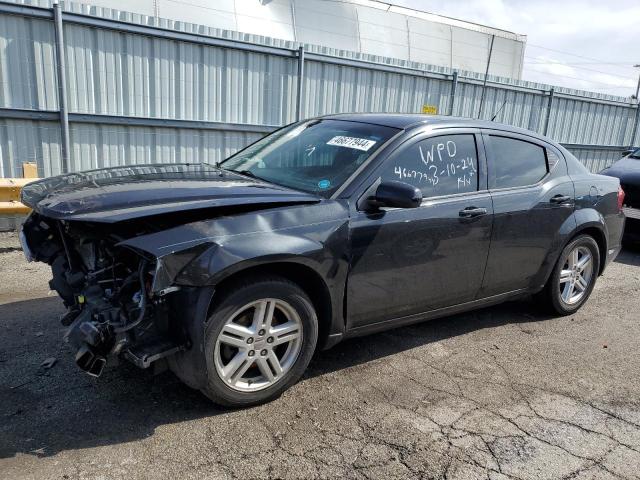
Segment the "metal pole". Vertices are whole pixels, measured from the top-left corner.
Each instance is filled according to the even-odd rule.
[[[301,45],[298,50],[298,60],[297,83],[296,113],[296,120],[300,121],[302,117],[302,97],[304,82],[304,49]]]
[[[491,39],[489,52],[484,79],[481,96],[479,110],[478,115],[478,119],[480,119],[482,114],[484,97],[485,96],[485,92],[490,65],[495,37],[495,35],[492,35]]]
[[[635,140],[638,134],[638,128],[640,117],[640,103],[636,104],[636,113],[634,121],[634,126],[633,126],[631,138],[629,147],[630,149],[634,147],[635,145]]]
[[[66,67],[64,47],[63,26],[61,8],[57,0],[54,0],[53,9],[56,44],[57,66],[58,89],[59,93],[58,99],[61,128],[61,141],[62,169],[63,173],[69,172],[69,157],[70,147],[69,126],[67,104],[66,73]]]
[[[546,116],[543,131],[543,135],[547,135],[550,119],[551,111],[553,103],[554,93],[554,88],[552,87],[549,92],[548,102]]]
[[[459,72],[455,71],[453,73],[450,99],[449,110],[449,115],[452,116],[454,111],[454,107],[455,97],[458,80],[458,73]]]
[[[635,94],[635,98],[638,99],[638,95],[640,91],[640,73],[639,76],[638,81]],[[636,64],[635,66],[634,64],[634,68],[640,68],[640,64]]]

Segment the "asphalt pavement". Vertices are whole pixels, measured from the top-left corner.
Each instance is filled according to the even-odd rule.
[[[348,341],[316,356],[304,378],[277,400],[263,406],[241,410],[221,409],[179,382],[169,371],[156,375],[124,363],[94,380],[74,366],[72,351],[62,341],[63,328],[57,320],[63,309],[60,300],[48,292],[49,271],[47,265],[25,263],[14,235],[0,233],[0,479],[166,479],[341,478],[368,479],[415,478],[452,479],[631,479],[640,477],[640,249],[625,249],[599,280],[590,300],[575,316],[561,317],[544,316],[531,301],[514,302]]]

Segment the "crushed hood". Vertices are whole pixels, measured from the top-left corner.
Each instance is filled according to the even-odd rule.
[[[255,204],[266,205],[314,203],[320,201],[319,197],[245,176],[206,164],[153,164],[101,169],[52,177],[28,184],[22,190],[22,202],[42,215],[57,219],[91,221],[109,223],[149,216],[189,210]]]

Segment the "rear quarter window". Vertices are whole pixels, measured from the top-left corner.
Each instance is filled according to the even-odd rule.
[[[492,166],[493,170],[493,188],[506,188],[533,185],[540,181],[548,172],[547,159],[544,148],[536,144],[513,138],[491,135]]]

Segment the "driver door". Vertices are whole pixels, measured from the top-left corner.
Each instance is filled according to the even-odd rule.
[[[444,308],[474,300],[481,287],[489,249],[493,210],[491,197],[487,190],[486,163],[480,133],[472,129],[457,129],[433,135],[422,134],[410,139],[393,152],[364,184],[369,187],[362,195],[371,195],[379,181],[396,180],[421,188],[424,198],[420,207],[403,209],[383,208],[376,212],[353,208],[351,223],[352,252],[347,297],[348,328],[356,328]]]

